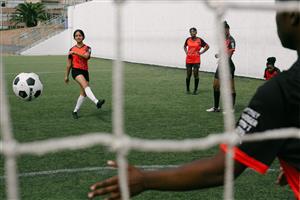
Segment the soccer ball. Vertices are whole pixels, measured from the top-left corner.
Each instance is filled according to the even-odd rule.
[[[29,101],[33,100],[41,95],[43,88],[43,86],[40,80],[38,75],[34,73],[20,73],[14,78],[13,83],[13,90],[15,94],[15,95],[24,100]]]

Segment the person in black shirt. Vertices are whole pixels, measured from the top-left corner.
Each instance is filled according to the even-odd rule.
[[[248,134],[281,128],[294,127],[300,127],[300,38],[300,12],[285,12],[283,13],[277,13],[276,18],[278,33],[280,39],[283,46],[298,52],[298,59],[291,68],[268,81],[262,86],[257,91],[251,100],[248,107],[244,110],[237,124],[236,131],[242,138],[244,134]],[[148,171],[139,170],[133,166],[128,166],[128,178],[131,197],[147,190],[158,190],[181,191],[205,188],[223,185],[225,162],[226,145],[221,145],[220,151],[214,156],[210,158],[198,160],[180,167],[166,170]],[[279,177],[286,180],[294,193],[297,200],[300,200],[300,139],[291,139],[281,139],[267,140],[252,142],[243,142],[234,148],[234,177],[237,178],[248,167],[260,173],[265,173],[275,158],[279,158],[284,175]],[[87,194],[90,199],[100,195],[109,195],[108,199],[113,200],[120,199],[120,195],[118,177],[116,176],[94,184],[90,187],[91,191]],[[117,167],[116,162],[110,161],[109,166]]]

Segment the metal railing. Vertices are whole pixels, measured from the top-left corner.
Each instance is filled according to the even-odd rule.
[[[67,20],[67,9],[69,5],[74,6],[74,5],[87,2],[92,0],[66,0],[60,4],[56,5],[61,6],[62,12],[60,16],[52,18],[50,20],[43,22],[41,22],[38,26],[26,29],[20,34],[12,38],[13,43],[12,46],[18,47],[14,53],[19,54],[23,51],[28,49],[41,42],[61,32],[67,28],[68,21]]]
[[[20,50],[16,52],[17,54],[41,42],[61,32],[67,28],[67,20],[65,16],[60,16],[52,19],[48,21],[40,23],[38,26],[28,29],[27,29],[19,35],[15,36],[12,40],[14,41],[14,45],[22,48]]]

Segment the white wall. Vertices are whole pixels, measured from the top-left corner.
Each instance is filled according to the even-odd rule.
[[[123,7],[123,29],[124,33],[123,56],[124,60],[134,62],[160,65],[183,68],[185,67],[185,55],[183,49],[183,44],[185,40],[189,35],[188,29],[195,26],[198,30],[198,36],[202,37],[211,47],[207,53],[203,54],[202,59],[201,70],[206,71],[215,71],[216,67],[216,60],[213,56],[217,51],[215,20],[213,12],[201,1],[189,0],[174,2],[165,0],[157,1],[147,1],[127,0]],[[267,56],[273,56],[277,57],[277,66],[282,69],[286,69],[293,63],[296,58],[296,53],[288,50],[281,47],[276,31],[275,18],[275,12],[264,12],[229,11],[225,17],[231,27],[231,34],[235,38],[237,45],[236,52],[233,58],[236,66],[236,74],[245,76],[261,78],[262,76]],[[69,23],[70,31],[64,33],[57,37],[50,39],[39,45],[23,53],[26,55],[39,55],[43,54],[52,55],[65,55],[71,46],[72,32],[78,28],[85,30],[86,36],[85,43],[92,47],[92,53],[94,57],[109,58],[114,58],[115,18],[115,12],[114,1],[108,0],[98,0],[78,5],[73,9],[69,9]]]
[[[66,30],[50,38],[49,38],[35,46],[21,53],[21,55],[67,55],[68,51],[71,47],[72,43],[72,39],[70,37],[71,33],[71,29],[67,30]]]

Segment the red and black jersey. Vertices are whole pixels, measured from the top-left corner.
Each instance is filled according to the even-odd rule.
[[[250,134],[256,132],[262,132],[268,130],[292,127],[300,128],[300,58],[289,70],[281,73],[277,76],[268,81],[258,89],[256,93],[250,102],[249,106],[244,110],[237,124],[237,132],[242,136],[245,134]],[[279,159],[287,180],[297,199],[300,200],[300,139],[291,138],[287,139],[278,139],[253,142],[245,142],[234,148],[234,158],[238,161],[246,166],[251,168],[260,173],[265,173],[275,158]],[[221,145],[221,148],[226,151],[225,145]]]
[[[228,54],[230,52],[234,53],[233,52],[235,51],[236,45],[234,38],[230,35],[227,39],[226,37],[225,44]]]
[[[187,51],[186,62],[188,64],[199,64],[201,63],[200,56],[200,49],[208,45],[207,44],[202,38],[197,37],[194,39],[191,38],[193,37],[190,37],[186,39],[184,46],[187,47]]]
[[[80,56],[73,54],[71,55],[69,55],[69,59],[73,60],[72,61],[72,67],[78,69],[84,70],[88,70],[88,59],[86,59]],[[81,46],[83,47],[79,47],[76,45],[69,50],[80,54],[83,55],[87,53],[91,54],[91,48],[89,46],[85,45]]]
[[[268,66],[265,70],[264,75],[265,80],[268,80],[277,75],[280,73],[280,70],[276,67],[275,66],[273,70],[269,70]]]

